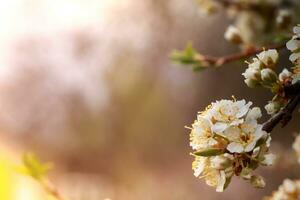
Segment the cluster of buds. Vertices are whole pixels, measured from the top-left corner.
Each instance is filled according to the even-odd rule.
[[[242,74],[245,78],[245,82],[247,86],[253,88],[258,87],[262,87],[270,89],[274,94],[276,94],[274,98],[265,106],[265,108],[268,114],[272,115],[278,112],[286,103],[285,95],[284,91],[284,87],[291,84],[292,78],[292,73],[284,68],[278,76],[273,69],[278,59],[278,52],[274,49],[269,49],[271,50],[264,51],[260,53],[255,57],[251,63],[248,63],[248,67],[244,73]]]
[[[269,49],[271,50],[264,51],[256,55],[258,56],[252,59],[254,60],[250,63],[248,63],[248,67],[244,73],[242,74],[245,78],[245,82],[247,86],[253,88],[261,86],[272,89],[273,90],[277,89],[278,82],[277,84],[278,77],[276,73],[273,70],[274,65],[276,64],[278,60],[278,55],[279,57],[277,50],[273,49]]]
[[[279,186],[278,190],[273,192],[271,196],[263,198],[265,199],[263,200],[298,200],[300,196],[300,180],[294,180],[286,179],[282,182],[284,183],[280,186]]]
[[[247,102],[243,100],[238,101],[234,100],[225,100],[217,101],[208,106],[205,111],[199,112],[196,119],[191,128],[190,139],[190,145],[194,151],[191,155],[195,156],[195,160],[192,165],[195,177],[204,178],[208,185],[215,187],[217,192],[222,192],[229,184],[234,175],[249,181],[254,187],[261,188],[265,186],[265,182],[261,176],[255,175],[252,173],[258,166],[263,165],[267,166],[272,164],[275,158],[273,154],[269,153],[270,142],[271,138],[269,134],[262,129],[262,125],[257,122],[257,119],[261,117],[261,111],[259,107],[250,108],[252,102]]]

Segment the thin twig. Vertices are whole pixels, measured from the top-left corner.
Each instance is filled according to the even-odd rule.
[[[285,47],[285,43],[281,43],[283,44],[278,44],[270,45],[265,47],[257,48],[250,48],[246,50],[241,52],[223,56],[219,57],[217,57],[206,55],[200,55],[198,59],[200,61],[198,62],[203,62],[209,64],[207,65],[212,66],[219,67],[223,65],[223,64],[239,60],[244,59],[259,53],[265,50],[266,49],[281,49]]]

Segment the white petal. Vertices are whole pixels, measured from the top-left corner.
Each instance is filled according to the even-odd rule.
[[[254,134],[255,134],[255,140],[257,140],[266,135],[267,135],[267,132],[263,131],[262,129],[262,125],[258,125],[256,130]]]
[[[288,48],[290,51],[294,51],[298,49],[300,47],[300,43],[297,39],[296,41],[297,37],[298,36],[295,36],[290,40],[286,43],[287,50]]]
[[[208,159],[203,157],[199,157],[193,162],[194,176],[198,177],[199,176],[200,176],[204,169],[206,165],[206,160]]]
[[[216,133],[222,133],[228,126],[226,123],[218,122],[212,126],[212,131]]]
[[[236,117],[239,118],[243,117],[248,111],[250,107],[252,104],[251,100],[250,102],[249,102],[245,105],[239,108],[241,109],[239,111],[236,115]]]
[[[198,126],[196,126],[193,128],[195,135],[200,136],[204,133],[205,133],[205,131],[202,127]]]
[[[226,175],[224,171],[222,171],[224,170],[220,171],[220,176],[216,189],[217,192],[222,192],[224,191],[224,187],[226,182]]]
[[[239,128],[234,126],[230,126],[232,127],[228,127],[224,132],[223,135],[227,138],[232,141],[238,139],[240,137],[240,133],[241,133]]]
[[[237,126],[243,123],[244,121],[244,119],[238,119],[233,121],[229,124],[232,126]]]
[[[248,112],[246,117],[246,121],[251,119],[255,119],[255,120],[261,117],[262,116],[261,109],[259,107],[255,107],[253,108]]]
[[[289,58],[290,61],[295,62],[300,58],[300,52],[296,53],[292,53]]]
[[[227,150],[231,152],[232,153],[240,153],[244,151],[244,148],[242,144],[235,142],[230,143],[227,147]]]
[[[257,121],[252,119],[251,120],[247,120],[245,123],[241,124],[241,128],[243,132],[250,134],[254,133],[256,131],[257,125]]]
[[[249,152],[253,150],[255,146],[257,141],[252,141],[252,142],[248,144],[245,148],[245,152]]]

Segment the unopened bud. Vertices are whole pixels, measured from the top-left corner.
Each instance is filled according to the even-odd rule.
[[[244,81],[248,87],[253,88],[259,87],[260,85],[259,81],[252,79],[245,79]]]
[[[260,80],[261,78],[261,76],[260,69],[259,69],[252,67],[248,67],[244,73],[241,74],[247,79]]]
[[[234,43],[239,44],[243,42],[240,31],[239,30],[239,29],[234,26],[230,25],[227,29],[224,35],[224,36],[226,40],[231,42]]]
[[[283,70],[279,75],[279,80],[282,82],[287,79],[291,77],[292,75],[292,73],[285,68]]]
[[[276,63],[278,59],[279,55],[276,49],[270,49],[266,51],[263,51],[257,55],[257,56],[261,62],[268,67],[271,67],[276,64]]]
[[[264,82],[268,83],[272,83],[276,82],[278,77],[277,78],[277,74],[271,69],[268,68],[264,69],[261,71],[261,77]]]
[[[262,176],[253,175],[253,177],[252,175],[250,181],[253,186],[257,188],[264,188],[266,184]]]
[[[279,102],[274,101],[270,101],[265,107],[265,109],[269,115],[272,115],[276,113],[280,110],[281,106]]]

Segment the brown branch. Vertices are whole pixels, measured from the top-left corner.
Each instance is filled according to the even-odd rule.
[[[285,127],[288,124],[292,117],[293,112],[296,108],[299,103],[300,105],[300,87],[299,89],[300,82],[298,82],[293,85],[287,88],[286,87],[286,92],[293,91],[290,95],[292,95],[287,105],[263,124],[263,128],[262,129],[267,132],[271,132],[275,127],[277,124],[281,123],[281,127]],[[297,89],[297,93],[295,96],[296,91]]]
[[[265,47],[257,48],[249,48],[246,50],[241,52],[223,56],[219,57],[217,57],[206,55],[200,55],[198,58],[199,62],[203,62],[208,64],[206,65],[212,66],[219,67],[224,64],[227,63],[243,59],[250,57],[263,51],[266,49],[281,49],[285,47],[285,43],[281,43],[283,44],[278,44],[270,45]]]

